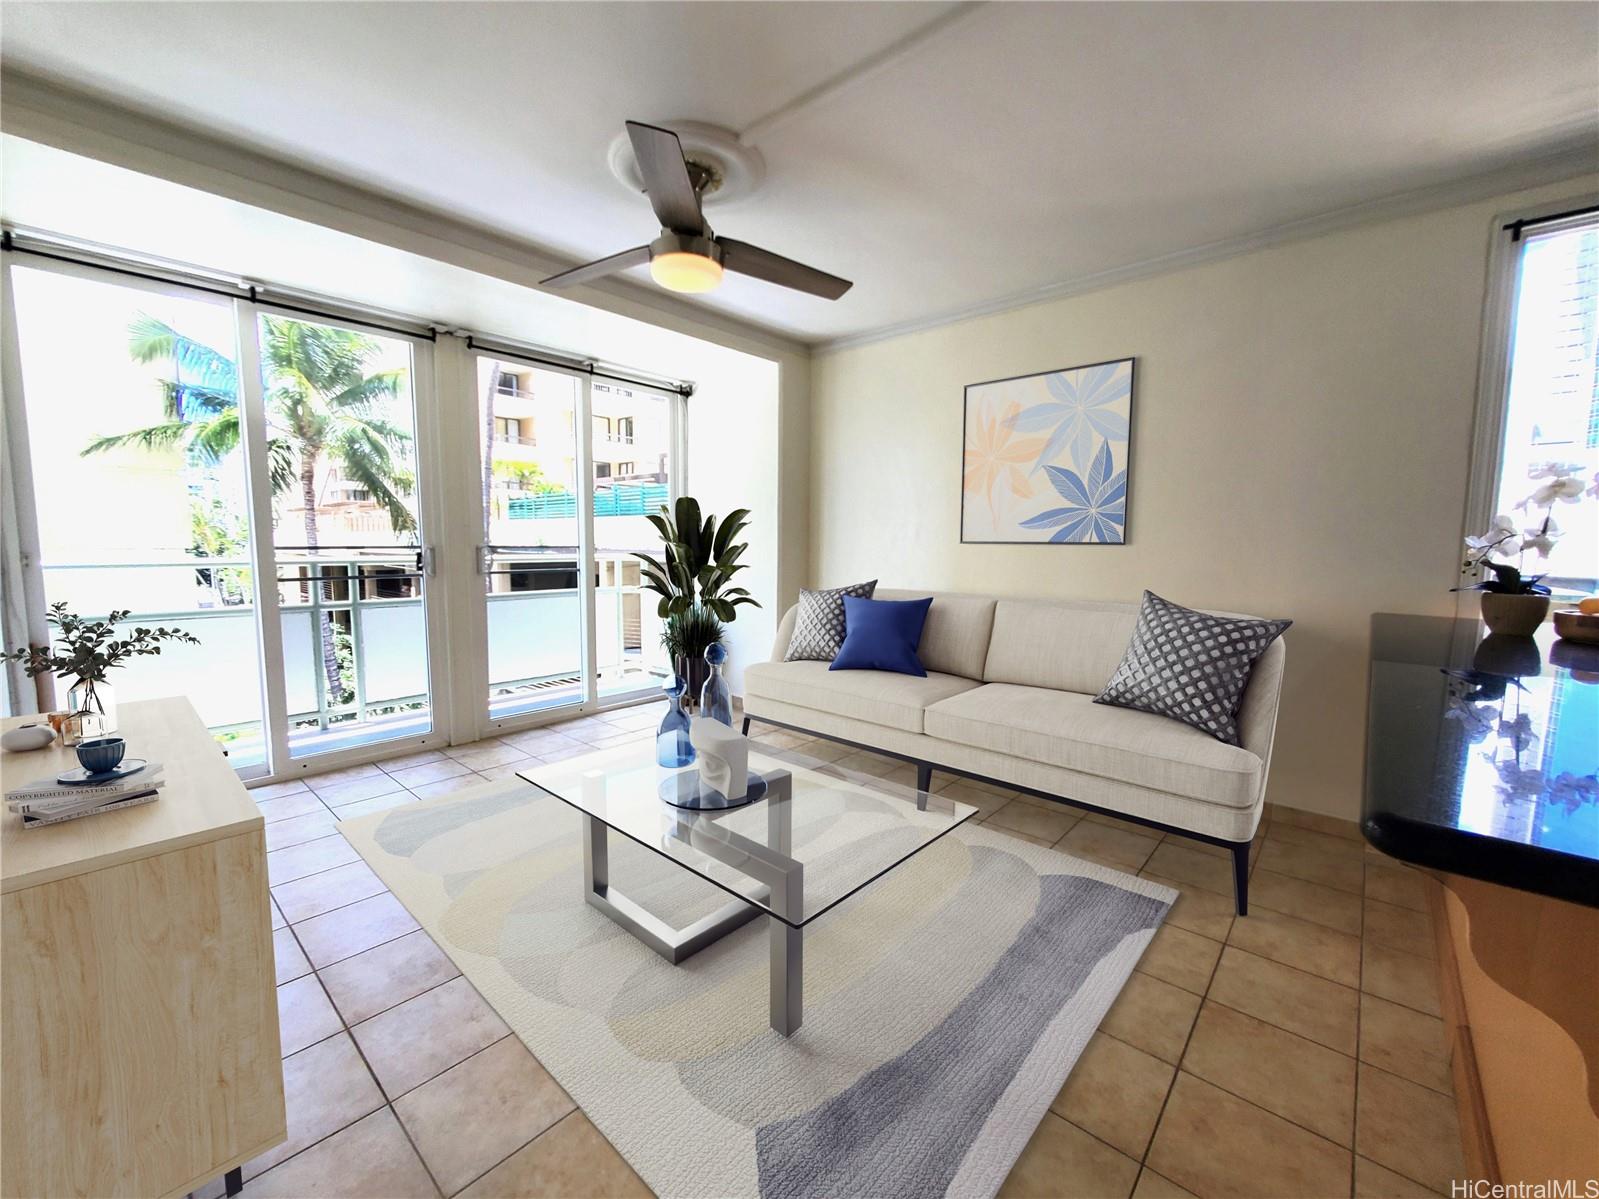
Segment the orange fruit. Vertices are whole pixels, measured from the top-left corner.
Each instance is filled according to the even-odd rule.
[[[1599,595],[1581,600],[1578,605],[1578,610],[1584,614],[1599,615]]]

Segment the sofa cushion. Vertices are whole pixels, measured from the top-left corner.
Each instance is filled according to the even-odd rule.
[[[1117,670],[1094,702],[1152,713],[1174,719],[1236,747],[1241,744],[1237,714],[1255,662],[1292,623],[1286,620],[1233,619],[1215,616],[1183,607],[1146,590],[1135,633]]]
[[[1175,721],[1148,713],[1096,705],[1091,695],[1008,684],[988,684],[932,704],[925,716],[925,733],[936,738],[1226,806],[1250,808],[1259,797],[1263,763],[1256,755]]]
[[[814,590],[802,589],[796,609],[796,617],[784,656],[785,660],[812,660],[831,661],[837,654],[844,640],[846,628],[843,599],[847,596],[871,597],[876,586],[876,579],[865,582],[832,589]]]
[[[746,696],[833,713],[843,717],[915,733],[923,732],[923,713],[929,705],[980,686],[976,681],[931,671],[924,677],[876,671],[830,671],[828,663],[809,661],[753,663],[746,668],[744,681]]]
[[[1117,667],[1130,640],[1137,621],[1137,605],[1113,603],[999,600],[995,607],[992,638],[983,675],[984,681],[1096,694],[1102,690]]]
[[[878,588],[873,597],[879,599],[904,600],[931,597],[933,601],[917,649],[917,656],[927,670],[978,680],[982,680],[992,632],[996,600],[989,597],[927,591]]]
[[[846,634],[844,642],[830,666],[831,670],[880,670],[924,677],[928,673],[916,654],[932,598],[913,600],[883,600],[846,596],[844,600],[846,615]]]

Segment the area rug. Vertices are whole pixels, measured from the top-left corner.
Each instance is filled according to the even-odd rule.
[[[399,899],[648,1184],[664,1196],[990,1196],[998,1189],[1174,901],[1173,890],[978,826],[961,826],[808,926],[805,939],[804,1024],[790,1039],[768,1028],[768,941],[759,919],[674,967],[584,902],[579,815],[518,779],[345,821],[338,827]],[[611,835],[611,877],[636,900],[679,927],[725,903],[726,894],[633,842]],[[865,787],[840,782],[835,793],[809,800],[795,843],[888,802]]]

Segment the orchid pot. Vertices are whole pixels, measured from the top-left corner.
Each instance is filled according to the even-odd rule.
[[[1536,633],[1549,612],[1550,597],[1546,594],[1492,592],[1484,591],[1480,595],[1482,620],[1493,634],[1529,637]]]

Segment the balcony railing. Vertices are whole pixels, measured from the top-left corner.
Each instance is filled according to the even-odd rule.
[[[654,512],[670,501],[670,489],[667,483],[652,482],[639,484],[619,483],[597,489],[594,496],[594,513],[595,517],[641,515]],[[554,492],[545,494],[516,496],[506,501],[506,517],[513,520],[570,518],[577,516],[577,497],[571,492]]]
[[[384,564],[367,559],[317,559],[315,575],[347,582],[308,586],[309,598],[300,600],[292,570],[280,576],[284,686],[292,752],[320,752],[427,731],[432,722],[428,706],[428,641],[421,597],[381,598],[373,594],[382,577],[399,586],[403,578],[360,572]],[[47,593],[86,614],[105,608],[111,595],[138,608],[125,624],[177,626],[193,633],[202,644],[166,646],[161,655],[136,658],[111,678],[121,700],[179,694],[188,696],[237,766],[264,761],[255,604],[226,601],[249,593],[248,561],[196,559],[185,561],[46,565]],[[490,704],[498,711],[516,711],[579,698],[581,676],[580,593],[574,589],[489,594]],[[628,689],[621,681],[635,678],[645,687],[658,672],[648,662],[656,633],[628,619],[623,598],[638,587],[599,587],[596,597],[597,661],[605,693]],[[329,695],[323,657],[321,618],[325,612],[342,618],[339,629],[349,700]],[[188,572],[219,596],[217,607],[164,608],[138,599],[180,595],[188,587],[172,584],[170,571]],[[220,585],[228,571],[230,584],[247,581],[227,592]],[[77,587],[68,585],[74,573],[83,581]]]

